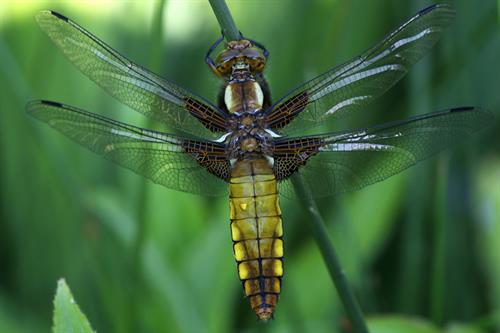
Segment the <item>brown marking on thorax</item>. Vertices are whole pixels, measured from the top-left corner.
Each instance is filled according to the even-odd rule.
[[[253,81],[246,81],[244,82],[236,82],[228,84],[225,91],[225,100],[226,106],[229,112],[233,114],[240,114],[248,112],[251,112],[262,109],[262,97],[263,99],[262,91],[260,87],[257,82]]]

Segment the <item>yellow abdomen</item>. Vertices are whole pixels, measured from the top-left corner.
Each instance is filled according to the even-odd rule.
[[[277,303],[281,287],[281,278],[283,274],[283,231],[276,179],[266,159],[256,159],[245,161],[238,161],[233,168],[230,183],[230,214],[234,256],[237,262],[239,277],[242,282],[245,295],[249,300],[259,319],[264,320],[270,319]]]

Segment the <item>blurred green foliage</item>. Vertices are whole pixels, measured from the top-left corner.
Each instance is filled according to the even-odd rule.
[[[167,1],[163,7],[157,2],[54,2],[4,1],[0,6],[0,332],[49,332],[52,294],[57,280],[64,276],[94,328],[101,332],[349,332],[349,326],[318,250],[304,222],[306,215],[296,203],[283,200],[286,255],[286,275],[275,321],[265,325],[258,323],[242,295],[231,250],[227,198],[205,198],[164,189],[85,150],[56,132],[26,116],[23,106],[33,98],[53,99],[141,126],[153,125],[137,113],[118,103],[78,72],[39,29],[32,16],[40,9],[56,9],[81,24],[132,60],[204,96],[215,99],[219,83],[202,61],[207,48],[219,35],[219,29],[206,1]],[[373,332],[500,332],[500,128],[498,123],[463,144],[386,181],[352,193],[318,202],[349,278],[370,321]],[[296,85],[362,52],[430,2],[413,0],[259,1],[228,1],[237,24],[244,34],[261,42],[272,52],[267,74],[275,99]],[[403,81],[351,123],[338,125],[356,127],[462,105],[478,105],[500,114],[500,33],[497,1],[454,0],[458,14],[456,22],[428,56],[416,66]]]

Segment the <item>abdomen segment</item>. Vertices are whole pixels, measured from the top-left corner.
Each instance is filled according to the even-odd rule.
[[[260,320],[270,319],[277,303],[281,287],[281,278],[283,274],[283,231],[276,179],[268,163],[264,158],[246,161],[238,161],[232,170],[230,185],[230,214],[234,256],[237,262],[239,278],[242,282],[245,294]]]

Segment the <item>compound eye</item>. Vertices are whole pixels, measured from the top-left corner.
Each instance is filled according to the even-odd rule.
[[[261,55],[259,51],[253,48],[250,48],[246,49],[242,52],[244,56],[252,60],[257,59],[261,57]]]
[[[265,65],[263,61],[258,61],[255,67],[255,70],[261,72],[264,70]]]
[[[265,63],[262,58],[258,58],[256,59],[252,59],[248,61],[249,65],[250,65],[251,71],[256,72],[261,72],[264,70],[265,64]]]
[[[234,58],[229,58],[231,59],[224,59],[217,64],[217,68],[218,72],[222,75],[226,75],[229,74],[230,71],[233,64],[235,60]]]

